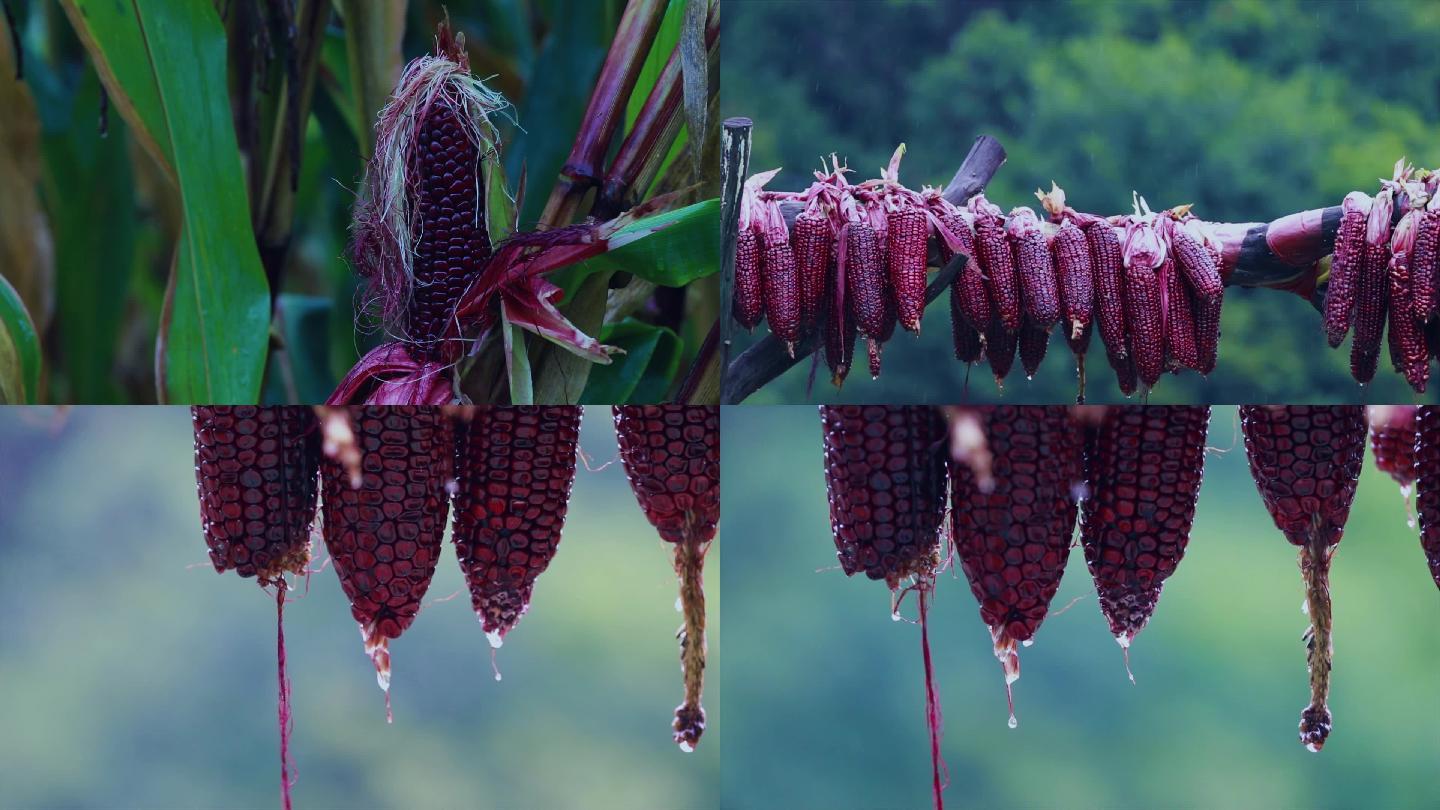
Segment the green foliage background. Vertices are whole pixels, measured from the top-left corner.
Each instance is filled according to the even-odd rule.
[[[1187,555],[1166,586],[1154,618],[1131,647],[1132,685],[1097,603],[1081,550],[1074,550],[1053,610],[1033,645],[1021,650],[1022,676],[1014,686],[1019,728],[1008,730],[1003,676],[963,574],[942,574],[930,616],[936,682],[945,713],[944,751],[951,775],[946,804],[956,807],[1277,808],[1417,807],[1434,801],[1434,769],[1440,753],[1440,600],[1397,486],[1368,459],[1332,577],[1336,653],[1332,697],[1334,731],[1322,754],[1310,754],[1295,739],[1299,713],[1309,698],[1303,646],[1303,588],[1294,550],[1274,528],[1249,475],[1234,406],[1213,408],[1204,481]],[[819,420],[813,406],[725,408],[723,491],[728,546],[722,578],[745,585],[726,598],[726,657],[722,673],[730,703],[721,791],[725,807],[923,807],[929,804],[930,771],[918,626],[892,622],[885,585],[838,571],[828,523]],[[914,598],[903,609],[913,619]]]
[[[1037,204],[1031,192],[1056,180],[1077,208],[1102,214],[1128,212],[1133,188],[1157,207],[1192,202],[1199,217],[1221,221],[1260,221],[1308,208],[1335,205],[1352,188],[1373,191],[1402,154],[1419,167],[1439,165],[1440,63],[1431,33],[1440,25],[1440,5],[1421,2],[1356,3],[1291,0],[1171,0],[931,3],[914,0],[862,3],[838,1],[827,4],[748,2],[727,7],[723,42],[722,113],[755,120],[751,172],[785,166],[772,188],[793,189],[808,183],[821,155],[837,152],[863,178],[874,177],[899,142],[909,144],[900,179],[913,187],[947,182],[978,134],[998,137],[1010,156],[986,193],[1003,208]],[[1359,389],[1348,374],[1348,345],[1329,351],[1315,310],[1296,296],[1261,290],[1227,290],[1218,369],[1206,380],[1192,373],[1163,379],[1151,402],[1411,401],[1413,395],[1386,361],[1373,387]],[[968,385],[950,347],[947,301],[943,295],[928,311],[920,340],[901,333],[889,345],[879,382],[853,373],[840,393],[821,383],[811,399],[871,402],[989,400],[998,398],[987,368],[977,366]],[[1032,383],[1017,369],[1008,380],[1004,400],[1045,403],[1074,399],[1074,358],[1057,338]],[[1122,401],[1097,338],[1088,357],[1090,401]],[[757,404],[805,401],[806,362],[755,395]]]
[[[269,807],[278,806],[274,602],[250,580],[216,575],[207,561],[195,497],[190,419],[186,408],[1,409],[0,541],[0,709],[7,733],[0,735],[0,807]],[[285,628],[293,686],[295,807],[716,807],[725,713],[722,706],[718,544],[707,567],[711,669],[705,697],[711,725],[695,754],[683,754],[671,743],[669,724],[682,690],[674,634],[679,622],[670,552],[644,520],[618,462],[598,472],[579,469],[561,551],[537,584],[532,608],[498,653],[503,682],[493,680],[489,646],[474,618],[448,539],[427,601],[460,592],[453,600],[425,606],[417,622],[392,646],[394,726],[385,725],[384,702],[333,568],[313,574],[308,593],[287,607]],[[595,468],[617,456],[609,408],[588,408],[582,428],[581,446]]]

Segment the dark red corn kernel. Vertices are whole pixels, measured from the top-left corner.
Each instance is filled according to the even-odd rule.
[[[1085,234],[1072,221],[1066,220],[1060,227],[1051,242],[1051,249],[1059,281],[1065,333],[1068,340],[1083,332],[1087,334],[1091,323],[1094,300],[1094,283],[1090,251]]]
[[[348,409],[360,457],[360,482],[357,488],[340,462],[326,457],[321,467],[325,543],[377,671],[382,688],[389,688],[389,640],[399,637],[417,616],[437,563],[448,512],[448,489],[455,449],[451,421],[436,407],[367,406]]]
[[[1003,388],[1003,382],[1013,366],[1017,348],[1018,333],[1005,328],[997,315],[991,321],[984,334],[985,354],[997,385]]]
[[[1191,300],[1190,292],[1171,259],[1167,258],[1162,265],[1160,274],[1164,278],[1167,289],[1166,346],[1167,364],[1176,370],[1182,368],[1199,369],[1199,351],[1193,313],[1194,304]]]
[[[888,280],[901,327],[908,331],[919,332],[926,301],[926,284],[928,255],[929,219],[922,208],[906,206],[889,214],[886,238],[886,252],[888,268]]]
[[[1078,431],[1071,425],[1066,407],[999,406],[983,410],[985,438],[991,457],[992,488],[979,488],[968,464],[950,463],[952,537],[961,565],[994,642],[994,651],[1006,672],[1007,684],[1019,676],[1018,645],[1034,637],[1059,586],[1069,554],[1077,516],[1076,485],[1082,478]]]
[[[1435,284],[1440,276],[1437,272],[1440,261],[1440,211],[1431,210],[1424,213],[1419,221],[1411,265],[1412,279],[1412,299],[1413,313],[1419,323],[1424,324],[1434,316],[1436,307],[1436,297]]]
[[[321,438],[312,409],[300,406],[196,406],[191,409],[194,428],[195,469],[203,528],[212,563],[218,573],[233,569],[241,577],[257,577],[263,585],[274,582],[287,573],[302,574],[310,558],[310,533],[316,512]]]
[[[1172,257],[1178,269],[1184,276],[1196,298],[1200,300],[1212,299],[1223,295],[1223,287],[1217,263],[1210,252],[1185,229],[1183,225],[1178,224],[1170,230]]]
[[[1061,316],[1057,278],[1053,260],[1038,218],[1032,209],[1022,207],[1012,210],[1006,229],[1010,242],[1017,276],[1020,282],[1024,316],[1037,326],[1047,328],[1058,322]]]
[[[958,309],[972,328],[978,332],[986,328],[990,321],[992,309],[988,291],[974,243],[974,236],[969,224],[958,214],[953,214],[945,220],[949,229],[958,235],[967,258],[951,283],[951,297],[959,296]],[[942,264],[948,264],[953,255],[943,238],[940,243]]]
[[[613,412],[621,459],[632,488],[646,516],[664,540],[674,545],[674,566],[680,582],[680,601],[685,623],[679,635],[686,698],[675,710],[672,739],[684,750],[693,751],[706,727],[706,716],[701,703],[706,655],[703,579],[704,558],[710,542],[714,539],[720,515],[720,444],[718,407],[668,404],[645,406],[615,406]]]
[[[1110,225],[1101,220],[1086,227],[1085,232],[1089,246],[1095,286],[1095,317],[1098,322],[1100,335],[1109,355],[1118,359],[1127,357],[1129,342],[1126,321],[1123,259],[1118,236]]]
[[[846,238],[846,266],[845,270],[846,294],[860,331],[870,337],[878,337],[884,333],[887,317],[886,273],[880,252],[880,243],[874,229],[864,220],[849,223]]]
[[[863,572],[872,580],[885,580],[893,590],[907,577],[930,574],[938,562],[939,532],[945,504],[945,425],[938,411],[930,406],[820,406],[824,439],[825,469],[833,535],[840,563],[847,576]]]
[[[978,360],[983,349],[983,345],[980,333],[972,326],[961,311],[960,298],[955,282],[952,282],[949,296],[953,347],[957,361],[973,363]]]
[[[1412,405],[1396,405],[1392,406],[1372,406],[1368,413],[1370,424],[1370,444],[1376,468],[1389,475],[1407,492],[1414,483],[1416,475],[1417,407]]]
[[[1342,203],[1342,218],[1337,232],[1326,295],[1323,317],[1327,340],[1331,347],[1338,347],[1349,330],[1354,318],[1356,294],[1364,262],[1366,224],[1371,203],[1369,196],[1361,192],[1351,192]]]
[[[737,238],[733,303],[734,318],[748,330],[758,325],[764,316],[764,302],[762,272],[762,251],[759,234],[751,229],[742,229]]]
[[[1126,648],[1151,617],[1166,579],[1174,573],[1186,550],[1202,477],[1209,408],[1204,406],[1110,406],[1087,452],[1085,463],[1090,495],[1082,506],[1081,537],[1088,565],[1097,588],[1101,607],[1118,642]]]
[[[1159,275],[1155,270],[1141,266],[1132,266],[1125,270],[1125,310],[1128,332],[1128,341],[1134,356],[1135,364],[1140,380],[1147,388],[1153,387],[1163,373],[1165,357],[1163,320],[1161,314],[1160,287]]]
[[[1041,363],[1046,353],[1050,336],[1049,330],[1035,324],[1027,319],[1022,325],[1018,338],[1018,353],[1027,378],[1033,378]]]
[[[1360,473],[1367,433],[1364,409],[1360,406],[1248,406],[1240,406],[1241,425],[1251,472],[1271,517],[1290,543],[1299,547],[1299,562],[1305,581],[1311,629],[1305,636],[1310,673],[1311,701],[1301,714],[1300,741],[1313,751],[1321,750],[1331,729],[1331,716],[1327,706],[1332,658],[1331,629],[1332,612],[1328,581],[1329,564],[1342,535]]]
[[[1416,501],[1421,543],[1434,581],[1440,587],[1440,406],[1421,406],[1416,417],[1417,438],[1415,451]]]
[[[443,99],[431,107],[420,126],[415,147],[411,153],[409,172],[416,179],[413,203],[417,216],[413,218],[414,277],[410,303],[406,308],[404,339],[423,357],[436,359],[445,353],[444,339],[451,330],[450,320],[456,303],[479,274],[492,253],[485,221],[485,190],[479,180],[479,153],[475,143],[464,132],[459,114]]]
[[[826,288],[827,270],[831,264],[834,236],[830,220],[817,210],[808,209],[798,214],[791,232],[791,241],[799,275],[800,311],[800,333],[807,336],[815,329],[818,323]]]
[[[766,245],[762,274],[763,281],[765,317],[771,333],[791,347],[800,338],[800,305],[799,276],[796,261],[788,240],[777,238]]]
[[[574,477],[581,413],[580,406],[492,406],[474,408],[470,421],[458,428],[456,462],[457,489],[454,499],[453,538],[457,557],[469,589],[473,608],[493,646],[497,646],[528,609],[535,581],[547,568],[558,549]]]

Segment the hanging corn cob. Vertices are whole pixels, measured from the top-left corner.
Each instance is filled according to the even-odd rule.
[[[1328,579],[1331,559],[1341,539],[1359,477],[1367,435],[1364,409],[1359,406],[1274,406],[1252,405],[1239,408],[1250,472],[1275,523],[1292,545],[1299,547],[1300,567],[1306,583],[1306,605],[1312,626],[1306,635],[1312,701],[1301,715],[1300,740],[1313,752],[1322,748],[1331,730],[1331,717],[1327,704],[1332,663],[1331,608]]]
[[[773,334],[786,344],[787,351],[793,358],[795,342],[800,338],[800,279],[788,232],[777,201],[771,200],[764,205],[762,217],[762,239],[764,255],[762,266],[765,317]]]
[[[194,459],[202,525],[212,564],[219,574],[233,569],[239,577],[255,578],[261,586],[276,588],[278,712],[283,807],[291,807],[289,769],[290,695],[283,627],[283,614],[288,586],[283,576],[305,574],[311,553],[310,534],[316,511],[320,454],[320,435],[313,411],[305,406],[194,406],[191,410],[194,433]]]
[[[1129,646],[1153,614],[1165,580],[1174,573],[1186,550],[1203,472],[1203,458],[1209,418],[1209,407],[1171,406],[1107,406],[1101,424],[1087,428],[1085,462],[1089,493],[1081,513],[1081,540],[1103,612],[1118,643],[1128,653]]]
[[[470,592],[473,608],[492,647],[496,649],[528,609],[535,581],[545,571],[558,550],[575,473],[575,463],[582,412],[580,406],[494,406],[469,408],[468,419],[457,425],[453,535],[456,553]]]
[[[927,406],[821,406],[825,470],[833,536],[842,570],[849,576],[862,572],[872,580],[884,580],[896,596],[913,588],[918,596],[926,682],[927,720],[931,738],[933,792],[937,809],[941,806],[942,774],[939,741],[939,704],[934,691],[928,642],[928,608],[939,558],[939,531],[944,512],[946,477],[944,446],[945,428],[938,411]]]
[[[969,463],[950,463],[952,539],[961,565],[994,642],[994,651],[1005,673],[1007,697],[1020,672],[1018,645],[1029,643],[1043,621],[1060,583],[1069,554],[1077,516],[1076,491],[1081,478],[1080,443],[1064,407],[998,406],[980,413],[990,460],[989,487],[979,486]],[[1017,725],[1011,700],[1010,726]]]
[[[1404,405],[1388,406],[1370,406],[1367,411],[1370,433],[1370,444],[1376,468],[1391,476],[1399,486],[1407,502],[1416,477],[1417,407]]]
[[[1440,587],[1440,406],[1423,406],[1418,409],[1415,422],[1416,438],[1414,458],[1414,471],[1416,483],[1416,502],[1421,544],[1434,580]]]
[[[704,558],[717,529],[720,516],[720,460],[719,409],[712,406],[657,405],[653,406],[615,406],[614,417],[622,462],[634,492],[651,524],[656,528],[662,539],[674,545],[674,567],[680,582],[680,602],[685,622],[679,634],[686,700],[675,709],[674,740],[683,751],[693,751],[706,727],[705,712],[701,703],[706,652],[703,577]]]
[[[376,672],[389,704],[390,666],[389,642],[402,634],[415,619],[434,572],[447,517],[452,464],[455,451],[451,421],[434,407],[367,406],[348,409],[360,460],[359,476],[353,477],[340,462],[327,457],[321,466],[325,542]]]

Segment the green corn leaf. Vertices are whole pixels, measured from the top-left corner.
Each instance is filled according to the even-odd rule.
[[[502,302],[501,311],[502,325],[511,403],[517,405],[534,405],[534,388],[531,368],[526,343],[526,332],[519,327],[511,324]]]
[[[713,199],[639,220],[623,228],[611,238],[611,248],[606,253],[556,272],[552,280],[566,291],[567,301],[580,282],[593,273],[605,271],[624,271],[661,286],[677,287],[717,273],[719,265],[719,200]]]
[[[266,353],[269,321],[268,287],[250,226],[249,206],[228,100],[225,34],[212,3],[62,0],[68,16],[100,72],[112,102],[137,138],[161,160],[179,189],[184,225],[177,251],[167,316],[162,320],[160,343],[164,399],[174,402],[257,402]]]
[[[34,403],[38,391],[41,366],[41,347],[32,320],[14,287],[0,275],[0,403],[9,404]]]
[[[625,354],[615,356],[611,364],[591,368],[581,401],[587,403],[613,404],[618,403],[656,403],[664,401],[679,367],[681,341],[672,330],[633,319],[627,319],[604,329],[600,335],[604,343],[624,348]]]

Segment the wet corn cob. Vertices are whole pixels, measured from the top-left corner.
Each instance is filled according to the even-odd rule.
[[[287,573],[303,573],[310,558],[310,532],[316,511],[321,438],[311,408],[298,406],[196,406],[191,409],[194,432],[195,469],[203,528],[212,563],[218,573],[233,570],[241,577],[257,577],[263,585],[274,583]]]
[[[1324,307],[1324,324],[1328,342],[1331,347],[1338,347],[1348,332],[1354,319],[1356,296],[1365,260],[1365,231],[1372,200],[1370,196],[1360,191],[1348,193],[1342,202],[1341,221],[1337,231]]]
[[[1440,276],[1440,234],[1440,211],[1427,210],[1418,223],[1411,268],[1413,279],[1413,308],[1416,319],[1423,325],[1435,315],[1436,305],[1435,285]]]
[[[1050,243],[1054,263],[1060,283],[1061,298],[1063,303],[1064,329],[1067,339],[1077,339],[1082,334],[1088,335],[1094,303],[1094,283],[1090,250],[1085,234],[1071,221],[1065,220]]]
[[[1429,374],[1429,352],[1425,340],[1423,324],[1415,315],[1413,272],[1415,246],[1418,230],[1423,221],[1424,212],[1417,209],[1405,213],[1395,230],[1392,240],[1388,276],[1390,298],[1388,340],[1392,361],[1397,371],[1403,373],[1407,381],[1417,393],[1424,393]]]
[[[702,698],[706,651],[703,576],[704,556],[716,534],[720,513],[720,432],[718,407],[673,405],[616,406],[613,410],[622,463],[642,509],[663,540],[674,545],[674,565],[680,584],[680,601],[685,623],[679,635],[686,698],[676,709],[673,723],[674,741],[683,751],[693,751],[707,725]]]
[[[762,272],[763,255],[760,236],[754,229],[742,229],[737,236],[733,301],[734,318],[748,330],[753,329],[764,318],[764,302]]]
[[[451,421],[435,407],[366,406],[349,408],[351,425],[361,457],[358,483],[353,481],[340,462],[327,457],[321,465],[324,540],[376,670],[379,683],[388,693],[390,678],[389,641],[399,637],[418,614],[438,561],[448,510],[448,489],[455,449]]]
[[[1373,377],[1376,369],[1388,306],[1389,290],[1387,275],[1390,257],[1390,218],[1393,210],[1392,191],[1386,188],[1375,198],[1367,223],[1363,257],[1357,282],[1351,361],[1352,376],[1360,383],[1368,383]]]
[[[952,537],[962,567],[993,640],[995,653],[1005,671],[1007,686],[1020,676],[1018,646],[1031,640],[1042,623],[1061,580],[1069,554],[1077,516],[1076,485],[1082,478],[1079,440],[1064,407],[1000,406],[983,410],[984,433],[991,458],[991,487],[979,487],[968,464],[950,463]]]
[[[1047,351],[1050,334],[1048,329],[1041,327],[1027,319],[1023,323],[1018,338],[1018,352],[1023,368],[1028,379],[1033,379]]]
[[[845,252],[842,258],[847,298],[854,313],[857,327],[868,337],[879,338],[884,334],[889,312],[886,292],[886,273],[880,250],[880,242],[875,230],[867,220],[851,220],[845,228]]]
[[[1178,270],[1182,273],[1196,299],[1202,301],[1219,297],[1224,293],[1218,265],[1213,256],[1187,229],[1184,224],[1178,223],[1170,230],[1172,257]]]
[[[1306,636],[1311,682],[1311,704],[1301,713],[1300,741],[1313,751],[1321,750],[1331,729],[1331,716],[1327,706],[1332,656],[1331,615],[1328,575],[1332,555],[1341,539],[1361,469],[1367,434],[1364,409],[1360,406],[1249,406],[1240,406],[1241,425],[1251,472],[1264,502],[1275,523],[1291,544],[1299,547],[1300,566],[1306,583],[1307,609],[1312,625]]]
[[[1197,360],[1196,369],[1203,375],[1207,375],[1213,371],[1217,360],[1223,296],[1211,300],[1195,302],[1194,321]]]
[[[1370,444],[1376,467],[1391,476],[1401,487],[1406,494],[1415,483],[1416,471],[1415,467],[1417,432],[1417,406],[1395,405],[1391,406],[1371,406],[1368,411],[1370,427]]]
[[[862,572],[872,580],[885,580],[893,590],[909,577],[930,572],[938,562],[939,530],[945,503],[945,428],[939,413],[929,406],[820,406],[825,448],[825,467],[832,528],[840,564],[847,576]]]
[[[977,194],[970,202],[970,209],[974,215],[977,256],[982,274],[986,282],[992,309],[1006,331],[1013,333],[1019,330],[1022,315],[1020,286],[1010,247],[1006,238],[1004,218],[1000,209],[986,200],[982,194]]]
[[[1125,311],[1130,345],[1140,381],[1148,388],[1156,384],[1164,370],[1164,331],[1161,311],[1159,274],[1153,269],[1138,264],[1126,268],[1125,293]]]
[[[831,263],[834,234],[830,221],[816,203],[812,203],[798,215],[791,231],[791,241],[799,276],[800,310],[800,332],[802,336],[811,334],[818,324],[826,288],[826,272]]]
[[[932,779],[936,808],[941,808],[943,761],[940,754],[940,713],[929,650],[927,613],[939,561],[940,533],[946,501],[946,429],[938,410],[927,406],[820,406],[824,448],[824,462],[833,538],[842,570],[849,576],[863,571],[871,580],[884,580],[898,601],[901,587],[916,591],[925,671],[926,714],[931,741]]]
[[[1199,369],[1199,352],[1193,310],[1194,304],[1190,297],[1189,291],[1172,259],[1167,258],[1161,268],[1160,275],[1165,281],[1167,291],[1166,310],[1166,344],[1167,364],[1176,371],[1182,368]]]
[[[1152,616],[1166,579],[1174,573],[1186,550],[1203,472],[1203,458],[1210,408],[1197,406],[1109,406],[1102,423],[1087,439],[1085,466],[1090,495],[1082,505],[1081,540],[1103,612],[1117,641],[1126,649]]]
[[[1018,333],[1005,328],[998,316],[992,316],[991,322],[984,333],[984,348],[986,357],[997,385],[1002,388],[1004,379],[1009,373],[1013,365],[1017,349]]]
[[[888,279],[900,325],[908,331],[919,333],[926,302],[926,284],[928,253],[929,219],[922,208],[902,203],[898,209],[889,213],[886,239],[887,247]]]
[[[1415,455],[1416,493],[1417,512],[1422,547],[1435,583],[1440,587],[1440,406],[1421,406],[1416,417],[1416,427],[1417,437]]]
[[[277,618],[277,662],[279,743],[283,808],[291,808],[290,753],[291,708],[282,617],[289,589],[283,575],[305,573],[311,554],[310,530],[316,514],[321,443],[317,421],[312,408],[298,406],[196,406],[191,409],[194,432],[195,469],[204,535],[217,573],[233,569],[240,577],[255,577],[263,587],[275,586]]]
[[[952,341],[956,359],[965,363],[974,363],[978,361],[983,350],[983,344],[981,334],[970,325],[959,311],[957,297],[952,290],[950,299],[951,311]]]
[[[765,251],[762,272],[765,316],[772,334],[785,343],[792,356],[794,343],[800,338],[801,305],[798,268],[790,243],[790,238],[777,201],[770,201],[765,208],[763,241]]]
[[[453,535],[457,557],[469,589],[473,608],[492,646],[497,648],[528,609],[535,581],[547,568],[559,547],[574,476],[581,414],[580,406],[494,406],[473,408],[468,423],[457,425]]]
[[[946,216],[944,223],[948,230],[957,235],[966,256],[965,263],[956,274],[951,284],[951,299],[958,299],[952,306],[952,312],[958,311],[977,332],[983,330],[990,322],[992,307],[974,242],[975,236],[968,222],[957,212]],[[942,238],[940,245],[942,264],[948,264],[954,254]]]
[[[1090,251],[1095,293],[1095,318],[1098,322],[1100,336],[1112,361],[1130,356],[1126,322],[1123,255],[1118,237],[1114,228],[1103,220],[1086,225],[1085,232]]]
[[[1035,212],[1027,207],[1019,207],[1012,210],[1006,225],[1006,233],[1010,243],[1016,274],[1020,283],[1024,316],[1036,326],[1047,330],[1060,320],[1059,296],[1055,267],[1045,236]]]
[[[1133,358],[1129,357],[1121,358],[1107,357],[1116,375],[1117,385],[1124,396],[1129,397],[1137,390],[1139,381]]]

